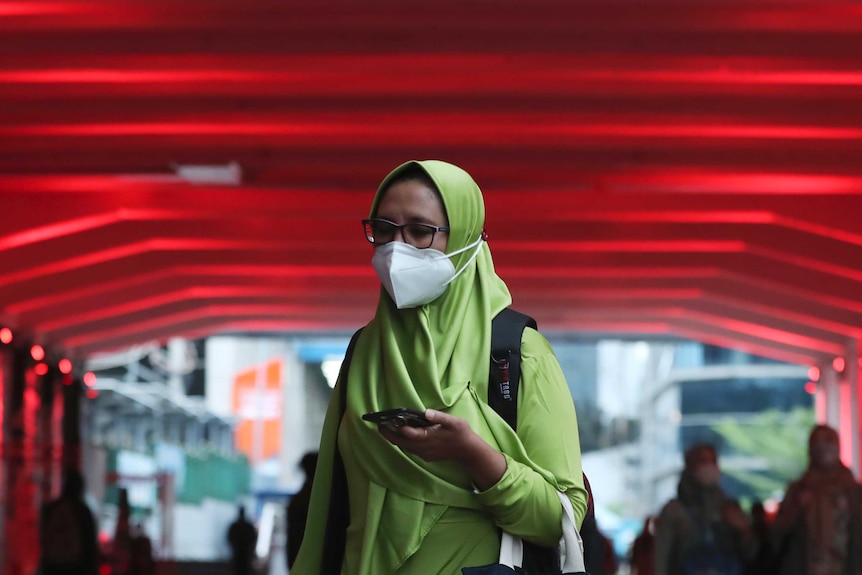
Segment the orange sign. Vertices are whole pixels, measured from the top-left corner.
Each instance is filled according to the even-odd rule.
[[[282,360],[276,359],[237,374],[234,379],[233,408],[240,421],[235,429],[235,443],[238,450],[246,454],[251,462],[259,462],[276,455],[280,449],[282,406]]]

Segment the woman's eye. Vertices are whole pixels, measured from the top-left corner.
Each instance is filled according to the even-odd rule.
[[[414,226],[409,226],[408,230],[411,235],[415,237],[426,237],[430,236],[434,231],[424,226],[418,225]]]
[[[395,226],[391,224],[387,223],[376,223],[374,226],[374,232],[379,235],[389,235],[394,232]]]

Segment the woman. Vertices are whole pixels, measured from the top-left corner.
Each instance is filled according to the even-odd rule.
[[[659,515],[655,540],[655,575],[691,575],[708,573],[741,574],[746,564],[752,561],[757,552],[757,542],[754,537],[747,516],[736,502],[727,498],[719,485],[721,475],[715,449],[711,444],[695,444],[684,453],[684,466],[678,485],[678,496],[665,505]]]
[[[523,335],[517,434],[487,404],[491,319],[512,302],[508,289],[495,272],[489,248],[484,240],[484,201],[478,186],[464,170],[440,161],[412,161],[399,166],[383,180],[372,203],[370,219],[365,222],[367,239],[375,246],[372,263],[383,285],[374,319],[361,331],[346,377],[346,405],[342,406],[339,393],[333,394],[325,421],[305,538],[293,571],[296,575],[316,575],[323,572],[347,575],[380,575],[418,573],[460,574],[463,567],[496,563],[499,552],[500,528],[540,546],[555,546],[561,536],[562,511],[556,491],[567,493],[580,524],[588,503],[583,484],[575,409],[560,367],[546,339],[530,328]],[[343,550],[327,547],[326,529],[336,445],[346,472],[350,519]],[[397,407],[419,408],[433,425],[421,428],[376,426],[361,419],[362,414]],[[324,558],[343,552],[344,560],[332,570],[323,571]]]
[[[773,525],[777,546],[781,551],[779,569],[780,575],[857,575],[862,569],[860,558],[862,551],[862,488],[856,482],[851,471],[841,462],[839,455],[839,436],[835,430],[822,424],[814,427],[809,438],[809,465],[804,474],[790,485]]]

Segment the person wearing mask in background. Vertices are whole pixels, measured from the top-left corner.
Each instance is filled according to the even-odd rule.
[[[563,509],[558,492],[569,499],[579,526],[587,508],[574,403],[559,364],[547,340],[533,328],[524,329],[521,341],[521,370],[516,431],[487,404],[492,319],[513,302],[507,286],[496,273],[486,239],[484,196],[468,172],[439,160],[406,162],[385,177],[372,202],[369,219],[363,222],[366,238],[373,246],[372,265],[382,283],[375,317],[361,330],[345,376],[340,377],[327,410],[305,536],[294,569],[295,575],[461,575],[462,568],[496,564],[500,554],[500,529],[542,547],[556,547],[562,534]],[[418,409],[430,426],[379,426],[362,420],[364,414],[399,407]],[[333,494],[339,476],[346,478],[346,487]],[[350,512],[340,520],[330,519],[331,511]],[[517,206],[504,207],[517,220]]]
[[[305,481],[300,489],[290,500],[287,506],[286,520],[287,526],[287,543],[286,548],[288,568],[292,568],[301,545],[304,533],[314,475],[318,457],[317,452],[309,452],[302,457],[300,465],[305,474]]]
[[[790,484],[772,527],[776,547],[779,551],[779,575],[859,575],[862,571],[860,560],[862,553],[862,487],[855,480],[851,471],[840,461],[839,436],[835,430],[825,425],[817,425],[811,432],[808,446],[809,466],[800,478]]]
[[[656,539],[655,575],[699,575],[704,574],[741,575],[746,565],[753,560],[757,552],[757,542],[753,535],[747,516],[737,503],[727,498],[719,485],[721,475],[714,446],[707,444],[698,444],[685,451],[684,466],[678,486],[678,496],[665,505],[658,517]]]

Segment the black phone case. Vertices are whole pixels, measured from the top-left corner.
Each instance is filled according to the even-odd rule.
[[[362,415],[362,419],[369,422],[397,427],[408,425],[412,427],[424,427],[434,425],[426,419],[423,412],[414,409],[401,407],[366,414]]]

